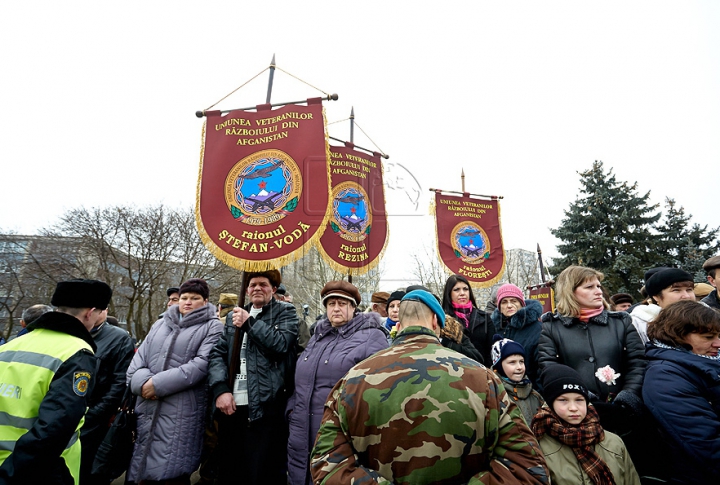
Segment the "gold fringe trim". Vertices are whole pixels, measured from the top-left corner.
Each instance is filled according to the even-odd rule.
[[[478,282],[468,279],[471,288],[487,288],[492,286],[499,281],[500,281],[504,274],[506,269],[506,258],[502,233],[501,213],[499,200],[496,200],[497,204],[498,220],[498,228],[500,239],[502,258],[502,264],[498,273],[493,279],[481,282]],[[436,196],[434,196],[431,201],[429,211],[431,215],[435,216],[436,223],[435,226],[435,233],[436,243],[435,247],[437,256],[442,266],[449,275],[457,274],[447,266],[440,254],[438,229],[436,209],[436,203],[435,205]]]
[[[241,271],[262,271],[270,269],[278,269],[301,259],[309,247],[319,246],[319,240],[324,232],[330,218],[327,208],[324,218],[317,231],[297,249],[286,255],[265,260],[248,260],[228,254],[211,239],[204,226],[200,214],[200,199],[205,146],[207,117],[203,125],[199,171],[196,194],[195,209],[195,218],[198,231],[201,240],[211,254],[224,264]],[[325,108],[323,104],[322,108],[324,133],[328,180],[330,180],[330,153]],[[328,201],[330,201],[331,191],[328,183]]]

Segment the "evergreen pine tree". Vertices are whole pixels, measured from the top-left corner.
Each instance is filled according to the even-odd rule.
[[[666,211],[662,221],[655,227],[660,236],[658,252],[665,259],[661,261],[669,266],[681,268],[696,276],[695,282],[706,282],[705,273],[702,269],[702,265],[706,259],[720,253],[720,242],[717,238],[720,228],[709,229],[706,224],[703,228],[698,224],[690,225],[691,215],[686,215],[683,207],[676,208],[676,201],[670,197],[665,199]]]
[[[637,195],[637,183],[618,182],[611,169],[606,174],[602,161],[595,161],[591,169],[580,173],[582,187],[576,200],[565,213],[565,217],[557,229],[551,229],[551,233],[563,242],[557,248],[562,257],[554,259],[550,270],[555,276],[570,265],[580,265],[593,268],[605,274],[604,284],[611,293],[626,292],[635,295],[641,286],[644,271],[658,263],[656,248],[659,237],[652,232],[653,224],[661,218],[660,212],[654,213],[659,204],[648,205],[649,192],[643,195]]]

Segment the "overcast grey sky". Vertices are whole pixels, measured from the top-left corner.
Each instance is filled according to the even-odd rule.
[[[534,250],[538,242],[547,256],[557,255],[549,228],[559,226],[564,211],[578,194],[580,172],[599,159],[623,181],[638,182],[640,194],[650,190],[652,204],[671,196],[693,216],[693,222],[720,227],[720,214],[716,207],[720,162],[720,1],[488,2],[482,1],[418,2],[306,2],[168,2],[3,2],[0,6],[0,40],[2,47],[0,147],[4,177],[0,229],[29,234],[51,223],[68,208],[128,203],[191,206],[195,201],[202,123],[193,112],[207,107],[268,66],[275,53],[278,66],[325,91],[339,93],[339,101],[326,104],[328,122],[347,118],[353,105],[359,126],[391,157],[386,172],[402,173],[401,164],[415,176],[421,188],[417,211],[398,191],[388,191],[387,202],[391,216],[385,280],[409,278],[409,254],[420,244],[434,245],[429,187],[459,191],[461,168],[465,171],[468,192],[505,196],[501,204],[504,247]],[[265,101],[267,73],[219,105],[223,109],[251,106]],[[320,94],[279,71],[275,75],[274,102],[302,99]],[[330,125],[330,136],[348,138],[348,122]],[[357,129],[356,144],[373,147]]]

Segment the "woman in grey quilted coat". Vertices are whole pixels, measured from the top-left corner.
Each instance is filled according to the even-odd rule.
[[[207,404],[208,355],[222,333],[222,323],[217,319],[215,306],[208,303],[209,287],[203,279],[190,279],[180,287],[180,304],[170,307],[154,325],[135,355],[127,372],[128,382],[133,393],[138,396],[136,405],[137,421],[137,439],[127,478],[130,482],[161,483],[168,482],[190,485],[190,476],[199,466]]]

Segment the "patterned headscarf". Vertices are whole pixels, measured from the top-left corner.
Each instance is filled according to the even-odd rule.
[[[615,485],[614,477],[606,462],[594,451],[594,446],[604,440],[604,431],[599,422],[599,416],[593,406],[588,406],[586,418],[579,424],[575,426],[569,425],[563,421],[549,407],[542,407],[534,417],[532,423],[532,430],[539,441],[546,433],[572,449],[582,469],[595,485]]]

